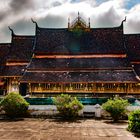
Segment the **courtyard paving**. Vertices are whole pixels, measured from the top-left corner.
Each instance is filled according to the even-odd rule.
[[[32,119],[27,119],[15,121],[10,121],[0,120],[0,140],[138,140],[138,138],[134,137],[131,133],[126,130],[127,126],[127,122],[113,124],[108,122],[104,120],[84,119],[76,121],[77,122],[65,122],[53,119],[34,119],[30,118]]]

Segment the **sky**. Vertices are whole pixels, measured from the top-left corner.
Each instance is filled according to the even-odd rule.
[[[11,33],[7,26],[9,26],[13,29],[15,34],[24,35],[34,35],[35,33],[35,25],[31,22],[31,18],[32,18],[37,22],[39,27],[54,28],[67,28],[68,20],[69,17],[71,22],[72,21],[77,17],[78,10],[80,12],[80,16],[83,17],[86,22],[88,22],[88,18],[90,18],[92,28],[112,27],[116,27],[120,25],[122,20],[126,17],[128,18],[124,24],[124,32],[125,34],[132,33],[140,33],[140,0],[0,0],[0,41],[1,43],[10,42],[11,40]]]

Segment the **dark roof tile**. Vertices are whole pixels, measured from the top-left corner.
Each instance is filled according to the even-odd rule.
[[[10,76],[14,77],[15,76],[22,76],[26,67],[25,65],[23,66],[6,66],[0,75],[0,76],[5,77]]]
[[[66,58],[68,59],[60,58],[45,58],[41,59],[37,58],[33,58],[31,63],[28,69],[47,69],[45,70],[54,69],[61,69],[59,70],[68,69],[99,69],[97,68],[104,69],[106,68],[111,69],[116,69],[114,68],[121,69],[131,67],[129,63],[126,58]]]
[[[20,36],[14,35],[12,39],[10,54],[8,58],[9,62],[10,60],[13,61],[29,61],[32,55],[33,49],[34,40],[34,36]]]
[[[36,47],[35,52],[37,53],[56,54],[117,54],[124,53],[123,33],[122,30],[118,29],[118,28],[98,29],[91,29],[90,32],[70,31],[67,30],[69,29],[53,29],[41,28],[37,28],[36,41]]]
[[[140,64],[135,64],[134,67],[135,70],[139,77],[140,75]]]
[[[137,79],[136,79],[134,74],[133,71],[114,71],[109,70],[105,71],[101,71],[83,72],[58,72],[52,71],[54,72],[26,72],[23,77],[22,76],[21,82],[33,82],[37,83],[42,82],[40,83],[47,82],[109,82],[137,82]]]
[[[125,35],[125,40],[126,48],[128,55],[128,56],[131,62],[132,61],[136,61],[140,60],[140,34],[127,34],[129,35]]]
[[[8,56],[10,48],[10,43],[1,43],[0,46],[0,75],[1,73],[1,72],[5,64],[5,62]]]

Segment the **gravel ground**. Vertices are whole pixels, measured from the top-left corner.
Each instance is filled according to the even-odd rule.
[[[111,123],[104,120],[84,119],[79,120],[75,122],[70,122],[62,121],[54,119],[35,119],[29,118],[31,119],[28,119],[13,121],[0,120],[0,140],[136,140],[139,138],[134,137],[131,133],[126,130],[127,126],[127,122],[119,123]]]

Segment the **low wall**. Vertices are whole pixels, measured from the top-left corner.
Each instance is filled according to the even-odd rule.
[[[29,108],[29,110],[33,110],[32,115],[37,114],[35,115],[39,114],[42,115],[40,114],[45,115],[54,115],[58,113],[57,109],[55,105],[30,105]],[[98,117],[102,115],[105,116],[103,115],[107,116],[106,115],[108,116],[108,114],[103,110],[102,109],[99,105],[97,109],[97,105],[84,105],[84,107],[79,113],[79,115],[83,115],[85,112],[88,113],[94,113],[96,118],[97,117]],[[140,106],[128,106],[127,109],[128,111],[132,111],[140,109]]]

